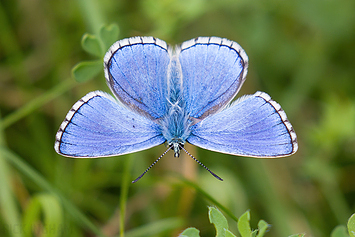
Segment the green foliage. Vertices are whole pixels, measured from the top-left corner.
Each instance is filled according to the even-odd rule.
[[[249,221],[250,221],[250,212],[248,211],[243,214],[243,215],[239,217],[238,224],[238,229],[242,237],[250,237],[252,234],[252,232]]]
[[[349,232],[350,237],[355,237],[355,214],[353,214],[349,219],[347,225],[348,230]]]
[[[333,237],[349,237],[348,233],[347,235],[347,230],[345,226],[338,226],[332,231],[330,236]]]
[[[264,236],[268,228],[270,227],[268,223],[263,220],[260,220],[258,223],[258,232],[256,236],[259,237]]]
[[[74,66],[73,70],[72,70],[74,78],[79,82],[84,82],[89,80],[90,79],[91,79],[97,75],[101,72],[103,63],[102,62],[101,60],[96,60],[98,61],[87,61],[81,62]]]
[[[238,231],[241,237],[263,237],[267,231],[271,226],[263,220],[258,221],[258,229],[252,231],[250,224],[250,213],[251,212],[247,211],[241,215],[238,220],[237,227],[238,225]],[[221,212],[217,209],[213,207],[209,207],[209,214],[208,212],[210,222],[214,225],[216,232],[216,237],[237,237],[229,229],[227,220]],[[331,233],[331,237],[349,237],[347,233],[347,228],[344,226],[337,226]],[[178,237],[199,237],[199,230],[195,228],[191,227],[184,230]],[[288,237],[301,237],[305,236],[305,234],[295,234]],[[353,222],[355,214],[349,218],[348,223]],[[348,226],[348,231],[353,235],[354,234],[353,229],[349,228],[349,223]],[[350,224],[353,225],[353,223]]]
[[[24,236],[32,236],[33,227],[38,223],[39,223],[40,219],[41,210],[43,210],[44,224],[43,228],[37,225],[36,231],[43,231],[47,237],[55,237],[59,236],[61,231],[63,220],[63,213],[61,205],[58,199],[54,196],[47,194],[38,194],[33,197],[27,207],[24,213],[23,220],[23,225],[24,223],[23,230]],[[39,230],[40,227],[43,230]]]
[[[209,207],[209,217],[210,223],[211,223],[215,226],[216,232],[216,237],[224,237],[225,235],[226,230],[228,230],[229,229],[228,224],[226,219],[220,211],[215,208],[211,207]]]
[[[191,227],[186,229],[178,236],[181,237],[200,237],[199,232],[201,232],[197,229],[193,227]]]
[[[87,52],[93,55],[98,57],[102,57],[104,53],[99,40],[95,35],[92,35],[87,33],[83,35],[81,43],[83,49]]]
[[[250,225],[250,212],[248,211],[240,216],[237,224],[239,233],[241,237],[263,237],[265,233],[269,226],[264,220],[260,220],[258,224],[258,229],[252,231]],[[229,229],[227,220],[221,212],[217,209],[213,207],[209,207],[209,214],[208,212],[210,222],[214,225],[216,232],[216,237],[237,237]],[[199,231],[195,228],[190,227],[183,231],[178,237],[199,237]]]
[[[101,26],[98,36],[92,35],[87,33],[83,35],[81,43],[83,49],[87,52],[101,59],[98,60],[84,61],[74,66],[72,70],[73,77],[79,82],[85,82],[93,78],[99,74],[102,70],[103,60],[102,60],[105,54],[108,49],[114,42],[118,40],[119,29],[116,24],[112,24],[108,26]]]
[[[105,26],[100,28],[100,33],[99,31],[100,38],[102,42],[104,53],[106,53],[106,52],[112,44],[118,40],[119,30],[118,25],[116,24],[110,24],[112,25]]]

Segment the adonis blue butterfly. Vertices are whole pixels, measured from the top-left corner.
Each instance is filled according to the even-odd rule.
[[[121,40],[113,44],[104,57],[104,66],[107,83],[116,98],[104,92],[98,91],[90,92],[73,105],[56,134],[55,151],[64,156],[79,158],[87,158],[122,155],[147,149],[166,142],[169,149],[153,163],[153,165],[171,148],[176,158],[182,149],[187,152],[184,148],[186,142],[210,150],[235,155],[262,158],[272,158],[293,155],[298,149],[296,134],[280,105],[263,92],[243,96],[231,103],[245,80],[248,66],[248,57],[240,45],[227,39],[215,37],[201,37],[187,41],[176,47],[170,47],[162,40],[151,37],[135,37]],[[199,163],[219,179],[220,178],[194,158]],[[139,179],[152,167],[150,166],[135,182]]]

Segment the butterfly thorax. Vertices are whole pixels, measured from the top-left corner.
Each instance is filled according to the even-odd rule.
[[[170,105],[167,115],[163,117],[160,121],[161,131],[164,138],[166,139],[168,146],[173,146],[175,157],[179,156],[180,149],[179,145],[184,147],[186,140],[190,135],[191,131],[190,129],[192,122],[189,118],[189,116],[183,108],[177,104]]]
[[[171,60],[168,71],[168,85],[167,108],[167,112],[165,116],[160,120],[161,128],[163,137],[166,139],[168,146],[171,146],[174,151],[174,156],[178,158],[180,151],[180,147],[184,146],[185,143],[191,132],[190,129],[192,122],[190,119],[190,117],[185,108],[186,108],[183,98],[182,93],[182,79],[181,66],[179,61],[177,55],[173,55]]]

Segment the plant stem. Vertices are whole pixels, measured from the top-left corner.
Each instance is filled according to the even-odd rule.
[[[132,164],[132,159],[134,155],[130,154],[132,155],[128,155],[125,161],[124,168],[123,176],[122,181],[121,188],[120,207],[120,237],[124,237],[125,227],[124,229],[125,223],[126,206],[128,195],[129,186],[131,182],[130,177],[130,172]]]

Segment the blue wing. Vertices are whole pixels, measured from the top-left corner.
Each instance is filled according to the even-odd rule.
[[[128,107],[149,118],[154,119],[162,117],[166,112],[167,82],[167,71],[170,60],[170,56],[168,52],[167,44],[163,41],[152,37],[134,37],[121,40],[112,45],[106,54],[104,59],[105,75],[108,85],[116,97],[124,104]]]
[[[186,108],[192,117],[202,119],[210,115],[215,113],[226,106],[238,92],[246,77],[248,64],[248,57],[242,48],[235,42],[229,40],[216,37],[200,37],[195,39],[184,42],[181,46],[179,54],[179,58],[181,66],[183,79],[183,97],[186,104]]]
[[[56,135],[55,149],[57,153],[70,157],[97,157],[121,155],[147,149],[161,144],[165,141],[158,129],[158,125],[150,120],[131,111],[120,105],[109,95],[103,92],[95,91],[88,94],[78,101],[69,112],[60,127]]]
[[[291,124],[287,119],[285,112],[281,109],[280,105],[271,99],[270,96],[262,92],[258,92],[253,95],[243,97],[221,112],[208,117],[192,127],[192,132],[187,141],[195,145],[209,150],[236,155],[264,158],[269,157],[273,158],[291,155],[296,152],[298,148],[296,135]]]

